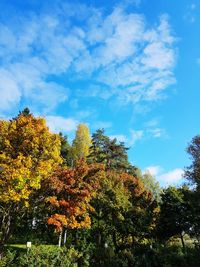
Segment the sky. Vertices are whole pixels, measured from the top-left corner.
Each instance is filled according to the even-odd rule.
[[[129,148],[129,158],[132,164],[138,166],[144,172],[148,171],[155,176],[162,186],[177,185],[183,182],[182,174],[185,167],[191,164],[186,148],[194,136],[200,133],[199,127],[200,123],[200,78],[200,2],[196,0],[132,0],[116,1],[96,0],[74,1],[56,0],[0,0],[0,119],[10,119],[27,106],[35,116],[44,116],[51,131],[64,133],[72,140],[78,123],[86,123],[92,133],[99,128],[104,128],[106,135],[124,142]]]

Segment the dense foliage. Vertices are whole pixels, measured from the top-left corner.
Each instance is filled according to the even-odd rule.
[[[78,125],[75,137],[71,145],[68,141],[67,136],[51,133],[46,125],[45,119],[35,117],[26,109],[10,121],[0,120],[0,253],[1,257],[0,266],[128,266],[200,266],[199,250],[200,232],[200,181],[200,137],[196,136],[188,147],[188,151],[193,161],[191,166],[186,169],[185,175],[190,182],[191,187],[184,186],[180,188],[169,187],[162,190],[150,173],[143,174],[140,169],[130,163],[128,159],[128,148],[122,143],[105,135],[104,129],[99,129],[90,137],[89,128],[83,124]],[[24,243],[31,240],[34,245],[43,244],[50,244],[55,246],[34,247],[26,253],[12,247],[8,249],[5,245],[16,243]]]

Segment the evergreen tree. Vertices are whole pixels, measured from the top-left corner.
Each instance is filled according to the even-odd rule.
[[[72,148],[69,143],[68,140],[67,136],[65,135],[64,137],[62,133],[59,133],[60,138],[61,142],[61,156],[62,156],[64,160],[63,163],[68,166],[71,166],[72,162]]]
[[[126,171],[130,170],[131,166],[129,162],[128,161],[127,151],[128,149],[123,142],[118,143],[116,138],[112,139],[105,135],[103,129],[98,129],[92,136],[92,144],[90,148],[90,153],[88,157],[88,161],[90,162],[103,163],[105,164],[107,169],[116,169]]]

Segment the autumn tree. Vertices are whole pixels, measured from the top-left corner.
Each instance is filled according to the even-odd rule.
[[[129,195],[124,186],[123,181],[118,173],[114,171],[105,171],[101,174],[101,178],[99,181],[99,187],[97,193],[95,197],[92,201],[95,210],[92,216],[93,218],[93,230],[94,234],[98,247],[103,247],[105,242],[112,240],[115,246],[117,246],[117,228],[116,230],[117,225],[124,223],[124,215],[126,211],[130,208]]]
[[[151,192],[151,191],[147,190],[142,180],[129,174],[125,173],[121,175],[124,182],[125,189],[126,188],[130,195],[129,199],[131,206],[127,213],[125,217],[126,219],[124,223],[123,230],[125,236],[129,237],[128,241],[129,245],[134,246],[139,243],[145,240],[149,242],[152,236],[152,234],[156,226],[156,221],[158,216],[159,210],[158,204],[156,200],[155,201]]]
[[[89,153],[89,148],[91,143],[91,139],[89,129],[86,124],[79,124],[76,131],[76,135],[74,140],[73,141],[72,148],[72,152],[75,163],[76,162],[81,159],[86,159]]]
[[[0,190],[0,200],[1,206],[0,210],[1,214],[1,230],[0,243],[3,244],[7,241],[14,226],[15,220],[15,216],[20,214],[20,211],[29,204],[29,197],[32,192],[40,188],[41,181],[47,177],[62,160],[60,156],[60,141],[59,136],[50,132],[43,118],[36,118],[26,110],[20,113],[17,117],[9,121],[1,120],[0,123]]]
[[[90,228],[91,222],[90,213],[94,211],[94,210],[90,203],[92,197],[94,197],[96,189],[98,186],[96,183],[98,177],[103,169],[103,166],[98,165],[92,165],[88,166],[84,160],[80,160],[74,168],[60,168],[53,173],[49,178],[43,181],[41,190],[43,191],[46,197],[46,201],[49,207],[49,211],[50,215],[48,219],[48,225],[54,225],[56,232],[62,234],[63,228],[74,229]]]
[[[104,258],[106,252],[104,247],[106,243],[114,255],[127,251],[131,252],[136,245],[143,242],[148,239],[149,240],[156,224],[157,215],[159,211],[157,203],[152,198],[152,194],[146,190],[141,180],[127,173],[115,170],[106,170],[101,177],[100,182],[100,187],[97,191],[96,195],[92,200],[92,204],[95,209],[94,213],[92,215],[92,221],[91,238],[94,243],[96,248],[93,261],[98,266],[107,266],[105,262],[107,260]],[[129,264],[132,266],[133,262]]]

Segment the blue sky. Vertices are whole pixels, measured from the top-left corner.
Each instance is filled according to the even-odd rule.
[[[13,117],[27,105],[35,115],[44,115],[51,130],[57,132],[61,131],[66,134],[72,139],[78,123],[83,122],[88,124],[92,133],[99,128],[104,128],[109,136],[116,137],[130,147],[129,154],[130,161],[144,171],[149,170],[158,180],[163,185],[180,183],[183,168],[191,163],[185,150],[192,137],[199,133],[200,117],[200,109],[199,105],[200,95],[200,81],[199,77],[200,67],[200,3],[196,0],[171,0],[93,1],[76,1],[54,0],[8,0],[1,0],[0,9],[0,117],[6,119]]]

